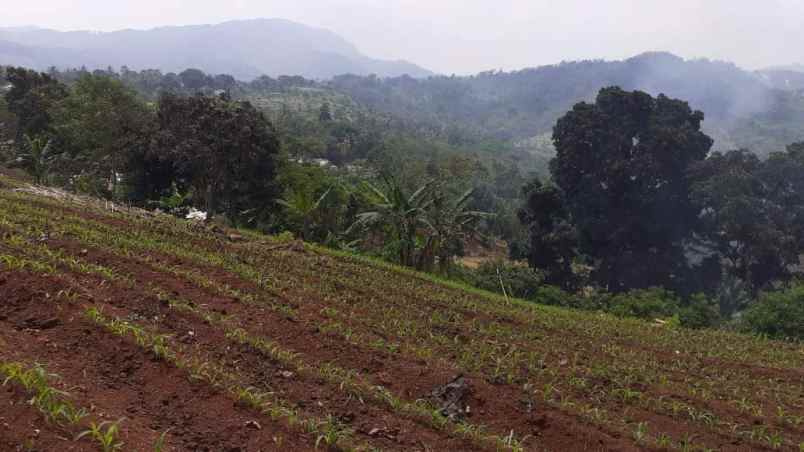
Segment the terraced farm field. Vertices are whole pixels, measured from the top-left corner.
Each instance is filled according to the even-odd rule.
[[[45,196],[17,190],[22,184],[0,177],[0,380],[0,450],[76,451],[81,450],[171,451],[362,450],[416,451],[505,450],[804,450],[804,347],[722,332],[687,331],[593,314],[544,307],[465,289],[391,266],[290,241],[243,232],[232,233],[141,211],[122,209],[87,199]]]

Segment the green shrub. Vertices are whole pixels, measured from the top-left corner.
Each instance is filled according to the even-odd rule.
[[[634,317],[646,319],[667,318],[674,316],[678,312],[679,306],[679,300],[676,295],[666,289],[658,288],[649,288],[629,291],[612,297],[608,311],[613,314],[622,317]]]
[[[747,331],[778,339],[787,339],[804,340],[804,284],[797,284],[790,288],[779,291],[763,293],[758,300],[743,313],[743,326]]]
[[[543,281],[543,275],[539,272],[527,266],[517,265],[502,261],[497,262],[488,262],[484,263],[477,269],[472,272],[472,285],[479,288],[499,293],[501,292],[501,279],[508,296],[524,299],[533,299],[537,292]]]
[[[192,196],[191,192],[183,193],[178,189],[175,183],[171,187],[170,195],[161,197],[158,201],[152,203],[152,206],[182,218],[188,214],[192,205]]]
[[[686,305],[680,308],[678,313],[680,324],[685,327],[698,329],[703,328],[708,328],[717,326],[721,320],[720,311],[717,302],[709,299],[703,294],[694,294]]]
[[[535,294],[532,299],[535,302],[546,305],[566,307],[577,307],[577,297],[557,287],[553,286],[543,285],[536,288]]]

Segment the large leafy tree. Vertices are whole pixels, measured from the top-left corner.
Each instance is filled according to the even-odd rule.
[[[698,211],[689,198],[689,183],[686,175],[689,165],[705,158],[713,141],[701,131],[703,113],[691,110],[688,103],[661,95],[655,98],[644,92],[628,92],[616,87],[600,90],[595,103],[581,102],[557,121],[552,135],[557,153],[549,166],[553,179],[563,194],[563,205],[578,232],[578,250],[592,259],[595,267],[592,277],[601,285],[615,291],[659,285],[675,287],[688,271],[683,246],[697,221]]]
[[[195,93],[199,91],[203,88],[212,84],[211,79],[203,71],[193,68],[185,70],[179,74],[179,77],[183,86],[190,92]]]
[[[523,188],[525,203],[518,213],[520,222],[528,226],[528,260],[531,267],[545,270],[545,282],[569,290],[575,289],[578,281],[573,271],[573,261],[577,255],[578,237],[565,202],[563,192],[555,185],[546,185],[537,179]]]
[[[11,67],[6,69],[5,77],[12,87],[5,95],[8,110],[15,115],[17,120],[15,141],[20,148],[25,146],[24,136],[37,137],[50,132],[52,107],[67,96],[67,91],[66,87],[47,74],[41,73],[23,68]]]
[[[118,180],[128,169],[132,154],[143,153],[155,128],[154,114],[146,105],[137,98],[135,92],[116,79],[103,75],[84,74],[71,87],[68,95],[53,110],[53,129],[59,138],[63,148],[70,157],[74,164],[73,172],[92,176],[100,180],[109,192],[114,193]]]
[[[789,152],[775,153],[764,163],[749,151],[741,150],[713,154],[708,159],[693,166],[690,172],[693,199],[700,210],[701,225],[700,236],[710,251],[724,263],[724,267],[730,276],[748,283],[754,293],[769,286],[770,282],[788,279],[792,265],[797,264],[802,235],[802,223],[804,216],[804,155],[792,147]]]
[[[804,141],[788,145],[785,152],[777,152],[771,153],[760,169],[760,177],[765,185],[770,197],[781,206],[789,217],[789,225],[791,232],[796,238],[797,249],[804,249]]]
[[[176,171],[186,184],[192,187],[195,199],[203,201],[203,207],[211,214],[225,213],[233,221],[258,221],[268,214],[278,193],[275,177],[279,144],[274,128],[264,115],[247,102],[234,102],[225,97],[211,97],[198,95],[187,98],[165,93],[160,99],[158,112],[159,132],[157,142],[163,157],[173,163]]]

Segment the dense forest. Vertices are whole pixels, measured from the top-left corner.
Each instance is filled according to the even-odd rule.
[[[200,209],[209,221],[285,234],[346,251],[364,253],[492,291],[545,303],[664,321],[687,327],[742,329],[779,338],[802,339],[804,312],[796,279],[804,235],[804,98],[797,89],[780,87],[727,63],[682,60],[668,54],[648,54],[621,62],[577,62],[509,73],[487,72],[473,77],[387,78],[346,75],[318,82],[297,76],[260,77],[248,82],[189,68],[177,74],[150,70],[50,70],[44,73],[13,67],[4,68],[0,108],[1,160],[28,172],[35,182],[184,216]],[[509,253],[473,269],[457,264],[456,256],[506,243]]]

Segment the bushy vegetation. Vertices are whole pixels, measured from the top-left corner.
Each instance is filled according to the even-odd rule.
[[[528,248],[517,252],[527,255],[530,265],[545,272],[547,282],[575,293],[590,285],[614,294],[600,307],[617,315],[651,318],[677,317],[681,324],[693,327],[715,326],[736,317],[747,305],[739,290],[754,295],[789,283],[802,249],[801,213],[804,208],[804,167],[801,163],[801,144],[795,144],[763,161],[744,150],[708,154],[713,141],[700,130],[703,115],[679,100],[613,88],[601,90],[594,104],[580,103],[558,121],[553,133],[558,155],[550,162],[551,181],[537,179],[525,187],[526,202],[519,217],[530,229]]]
[[[477,269],[457,268],[451,276],[475,287],[496,293],[504,292],[506,296],[529,300],[540,300],[544,297],[541,290],[545,288],[543,284],[544,279],[541,273],[527,266],[519,264],[512,264],[506,261],[491,261],[482,263]],[[567,297],[567,294],[562,294],[562,297]],[[544,304],[555,304],[547,302]]]
[[[784,339],[804,340],[804,285],[797,283],[788,289],[765,293],[760,296],[758,301],[750,306],[743,315],[745,330],[759,333],[773,338]]]

